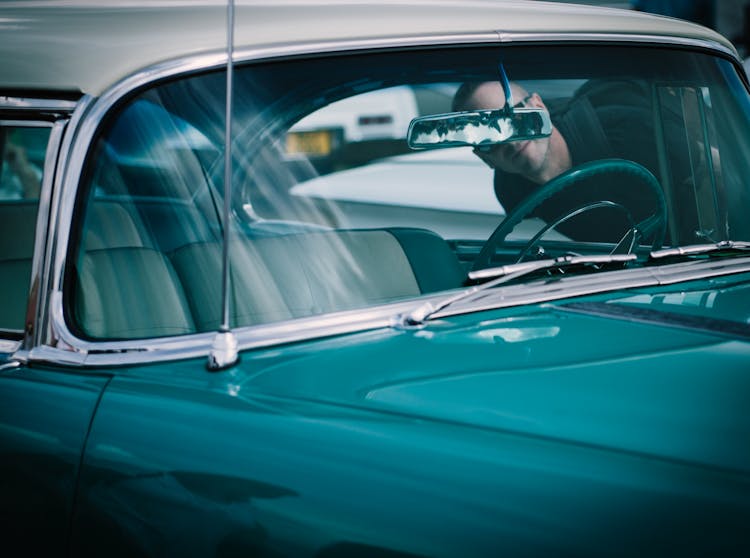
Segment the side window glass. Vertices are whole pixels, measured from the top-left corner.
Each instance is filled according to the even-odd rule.
[[[715,132],[715,126],[711,109],[712,104],[709,89],[705,87],[684,88],[682,99],[686,120],[686,132],[690,151],[691,173],[693,178],[691,186],[697,203],[698,215],[698,235],[708,240],[718,240],[723,237],[720,223],[725,221],[725,211],[721,205],[721,196],[724,190],[722,180],[720,152]]]
[[[50,127],[34,127],[11,124],[0,124],[0,150],[2,154],[2,166],[0,170],[0,286],[0,331],[5,336],[20,336],[24,329],[26,307],[31,279],[31,271],[36,222],[45,153],[50,132]]]
[[[79,217],[81,230],[75,265],[72,307],[77,329],[84,337],[118,339],[150,338],[194,333],[196,329],[186,292],[176,273],[174,262],[175,253],[183,246],[217,241],[221,232],[217,210],[221,203],[209,189],[209,167],[221,154],[203,133],[184,119],[165,108],[159,98],[138,98],[123,110],[101,137],[93,156],[87,200]],[[214,262],[191,261],[186,262],[187,272],[210,278],[217,276]],[[205,304],[215,307],[213,298]]]
[[[724,187],[722,173],[722,164],[710,92],[708,87],[685,86],[681,87],[665,86],[658,88],[662,129],[667,133],[672,126],[681,132],[679,141],[668,142],[664,170],[671,179],[666,182],[672,186],[665,191],[670,212],[671,236],[683,244],[701,239],[708,241],[717,241],[723,239],[726,233],[720,223],[726,222],[726,209],[724,205]]]

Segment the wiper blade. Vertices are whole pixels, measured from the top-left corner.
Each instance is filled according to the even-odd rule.
[[[740,241],[725,240],[716,243],[700,244],[665,249],[654,251],[649,254],[649,261],[660,261],[677,258],[682,259],[694,256],[709,255],[721,255],[729,253],[733,254],[750,252],[750,242]]]
[[[564,273],[568,270],[578,268],[586,268],[598,271],[610,267],[614,264],[621,267],[637,259],[636,254],[611,254],[605,255],[577,256],[567,255],[556,258],[549,258],[478,270],[469,273],[469,279],[473,281],[488,279],[492,280],[469,288],[435,303],[429,302],[421,305],[412,311],[400,316],[397,321],[400,325],[413,326],[422,324],[437,312],[458,301],[468,299],[474,294],[527,275],[537,272],[554,270]]]
[[[475,281],[491,278],[506,278],[511,275],[514,277],[526,275],[537,271],[554,270],[564,271],[571,268],[586,267],[596,270],[609,264],[624,264],[638,259],[635,254],[605,254],[584,256],[578,255],[566,255],[555,258],[548,258],[512,264],[504,266],[477,270],[469,273],[469,279]],[[487,283],[482,286],[492,286]]]

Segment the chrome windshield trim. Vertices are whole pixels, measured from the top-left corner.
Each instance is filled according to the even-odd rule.
[[[220,68],[226,64],[227,54],[223,51],[182,58],[154,65],[121,80],[97,98],[85,95],[76,102],[66,101],[51,105],[74,111],[62,140],[55,179],[45,260],[49,264],[38,313],[42,318],[29,359],[64,365],[122,365],[207,356],[214,333],[188,335],[179,337],[138,340],[123,342],[91,342],[76,336],[65,323],[62,302],[62,281],[78,185],[88,150],[103,119],[116,103],[137,89],[162,79]],[[674,44],[712,50],[738,59],[736,53],[714,41],[650,35],[579,33],[562,34],[524,33],[507,33],[496,31],[483,33],[422,35],[339,41],[319,41],[287,45],[275,44],[236,48],[232,59],[238,63],[308,54],[411,47],[429,47],[453,44],[475,45],[496,43],[605,42],[609,44],[634,43]],[[341,334],[393,326],[394,316],[414,307],[414,300],[409,302],[238,329],[239,351]],[[608,281],[609,286],[586,294],[619,288]],[[535,302],[520,295],[516,304]],[[434,316],[463,313],[444,311]],[[473,304],[470,313],[482,308]],[[504,307],[493,304],[487,308]],[[564,294],[560,298],[576,295]]]
[[[429,47],[455,44],[500,43],[580,43],[595,42],[599,44],[607,43],[611,45],[635,43],[669,45],[706,49],[724,53],[741,62],[736,51],[719,42],[704,39],[646,34],[604,33],[583,32],[577,33],[538,33],[504,32],[500,30],[491,32],[460,34],[421,35],[340,41],[324,41],[294,44],[270,45],[248,48],[237,47],[233,57],[235,63],[251,61],[259,59],[298,55],[312,52],[319,53],[331,53],[352,50],[397,48],[395,47]]]
[[[429,47],[454,44],[578,42],[606,42],[612,44],[638,42],[642,43],[689,46],[708,49],[728,54],[741,63],[737,54],[718,42],[704,40],[643,34],[570,33],[560,34],[526,33],[511,33],[495,31],[491,32],[456,34],[420,35],[351,40],[303,42],[296,44],[271,44],[253,47],[236,47],[232,57],[235,64],[260,60],[316,53],[330,53],[350,51],[404,47]],[[85,123],[84,131],[92,125],[96,127],[105,113],[124,96],[139,88],[159,80],[195,72],[223,68],[227,62],[227,53],[223,51],[201,54],[160,63],[145,69],[121,80],[101,95]],[[81,134],[88,137],[93,134]]]
[[[499,32],[488,32],[453,34],[427,35],[420,35],[393,37],[385,37],[373,39],[360,39],[333,41],[319,41],[294,44],[272,44],[256,47],[237,48],[234,57],[235,63],[251,61],[258,59],[283,57],[311,53],[329,53],[375,49],[384,49],[404,47],[430,47],[443,45],[462,44],[495,43],[502,41]]]
[[[62,110],[57,120],[43,119],[37,113],[42,109],[35,109],[33,114],[25,114],[22,107],[12,103],[4,105],[12,109],[12,117],[0,119],[2,125],[32,128],[48,128],[50,132],[45,154],[34,235],[34,243],[29,280],[28,298],[26,304],[25,324],[22,341],[4,341],[3,348],[12,348],[13,355],[35,345],[34,338],[41,322],[40,308],[44,305],[45,292],[41,287],[43,274],[48,267],[45,262],[47,252],[47,233],[49,229],[52,184],[54,179],[56,162],[62,136],[67,120]],[[0,97],[0,103],[5,103],[8,97]],[[21,113],[18,118],[12,118],[19,112]]]
[[[0,95],[0,108],[4,109],[21,110],[25,110],[37,112],[53,112],[68,113],[73,111],[77,105],[77,101],[54,99],[47,99],[24,97],[4,96]]]
[[[77,189],[77,183],[70,179],[70,157],[72,146],[77,145],[76,140],[79,128],[79,124],[93,101],[90,96],[83,96],[68,122],[56,155],[56,163],[50,203],[49,218],[41,280],[39,288],[41,293],[38,314],[39,320],[35,331],[33,347],[45,344],[57,347],[59,343],[66,344],[61,340],[60,333],[52,327],[54,302],[54,295],[61,292],[62,276]],[[66,186],[72,191],[65,191],[66,183],[74,183]],[[67,326],[62,335],[67,335]]]
[[[52,124],[46,123],[51,129],[45,156],[35,232],[34,252],[32,259],[31,279],[26,313],[27,321],[24,339],[22,347],[28,349],[34,346],[39,342],[44,320],[44,310],[46,306],[45,287],[50,268],[50,262],[47,256],[49,252],[49,232],[55,228],[50,224],[54,222],[51,211],[53,186],[58,156],[68,119],[60,119]]]
[[[674,45],[686,47],[696,47],[721,52],[728,55],[740,63],[741,61],[736,50],[716,41],[699,38],[692,38],[675,36],[643,34],[582,32],[578,33],[541,34],[537,33],[505,33],[499,32],[501,42],[522,42],[527,43],[540,42],[590,42],[616,44],[637,42],[645,44]]]

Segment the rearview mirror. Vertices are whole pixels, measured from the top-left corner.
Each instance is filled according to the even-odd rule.
[[[414,118],[410,123],[407,134],[407,144],[412,149],[434,149],[464,146],[482,146],[517,141],[539,139],[551,135],[551,121],[548,111],[542,108],[531,107],[505,108],[494,110],[482,110],[454,112]]]

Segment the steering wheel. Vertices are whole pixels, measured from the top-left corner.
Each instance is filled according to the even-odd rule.
[[[585,163],[573,168],[554,178],[542,186],[515,208],[498,226],[486,241],[472,267],[472,271],[489,267],[496,250],[505,240],[508,235],[520,222],[531,214],[546,200],[587,180],[594,178],[603,186],[603,191],[615,180],[627,179],[634,187],[646,186],[654,198],[654,212],[636,224],[630,217],[631,225],[629,232],[633,234],[632,246],[636,243],[637,235],[646,236],[653,234],[652,250],[658,250],[662,245],[666,229],[667,216],[665,198],[658,181],[650,171],[641,165],[632,161],[623,159],[604,159]],[[630,215],[629,209],[618,203],[602,199],[567,211],[531,239],[520,252],[521,258],[540,240],[541,236],[565,221],[586,211],[604,206],[615,207]]]

